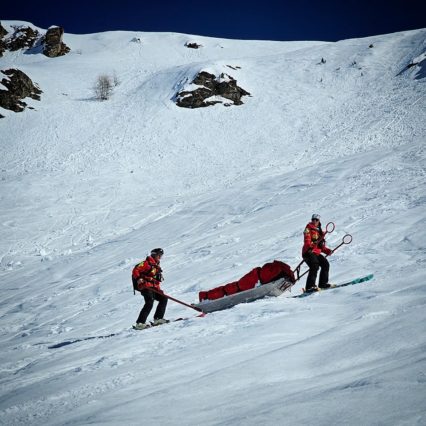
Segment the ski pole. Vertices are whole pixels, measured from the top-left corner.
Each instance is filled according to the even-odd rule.
[[[329,222],[326,226],[326,230],[322,237],[317,241],[317,244],[323,240],[324,240],[326,235],[333,232],[335,228],[335,224],[333,222]],[[305,260],[302,260],[299,264],[294,270],[293,273],[296,273],[297,276],[296,281],[298,281],[301,277],[300,275],[299,277],[300,271],[300,269]]]
[[[342,239],[342,242],[335,248],[331,251],[330,255],[332,254],[339,248],[343,245],[350,244],[352,241],[352,237],[350,234],[346,234]],[[302,275],[298,276],[299,277],[295,280],[297,281],[309,272],[310,269],[307,269]],[[330,256],[328,255],[324,256],[326,257]]]
[[[346,245],[351,243],[353,238],[352,235],[348,234],[347,234],[342,238],[342,242],[335,248],[331,251],[330,255],[334,253],[335,251],[343,245]],[[326,255],[327,258],[329,255]]]
[[[187,307],[195,310],[202,313],[204,317],[205,313],[202,311],[203,310],[199,308],[186,303],[173,297],[164,293],[153,288],[150,288],[148,289],[167,298],[171,300]]]

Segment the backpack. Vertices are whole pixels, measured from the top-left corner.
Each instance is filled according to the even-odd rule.
[[[142,261],[135,265],[132,270],[132,280],[134,296],[136,293],[136,291],[140,291],[142,290],[138,288],[138,284],[137,281],[139,277],[138,273],[137,272],[139,267],[143,265],[145,261]]]

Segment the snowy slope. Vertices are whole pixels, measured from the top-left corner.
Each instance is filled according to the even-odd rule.
[[[73,50],[66,56],[54,59],[14,51],[0,59],[1,69],[19,67],[42,88],[41,102],[29,100],[34,109],[17,114],[1,110],[1,206],[0,277],[3,297],[0,306],[1,371],[0,424],[248,425],[296,424],[401,425],[425,424],[426,360],[424,243],[426,98],[425,80],[406,66],[426,53],[425,29],[335,43],[235,41],[166,33],[112,32],[88,35],[65,35],[64,41]],[[299,299],[288,298],[288,294],[135,334],[129,330],[141,307],[141,297],[133,296],[129,277],[133,265],[153,247],[164,246],[165,291],[188,302],[196,301],[198,291],[225,283],[274,258],[295,266],[300,260],[303,228],[313,211],[336,223],[336,230],[327,240],[333,248],[348,231],[355,239],[331,258],[331,279],[335,282],[374,272],[374,281]],[[244,105],[227,108],[220,105],[196,110],[179,109],[171,100],[177,91],[201,70],[232,75],[253,96],[243,98]],[[93,101],[92,86],[98,74],[115,72],[121,81],[109,102]],[[181,306],[169,304],[167,318],[193,315]],[[190,40],[204,45],[196,51],[183,46]],[[293,294],[300,292],[303,282],[294,287]],[[1,22],[6,28],[16,22]]]

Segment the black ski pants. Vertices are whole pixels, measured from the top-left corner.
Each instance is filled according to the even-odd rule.
[[[141,311],[137,320],[137,323],[145,323],[153,307],[154,301],[155,300],[159,302],[154,315],[154,319],[163,319],[165,313],[168,300],[165,296],[157,293],[148,289],[141,290],[141,295],[144,297],[145,303]]]
[[[317,277],[318,269],[321,268],[319,280],[319,288],[323,285],[328,283],[329,277],[329,262],[324,256],[315,254],[311,252],[304,254],[303,258],[309,267],[309,271],[306,283],[306,290],[308,290],[315,286],[316,279]]]

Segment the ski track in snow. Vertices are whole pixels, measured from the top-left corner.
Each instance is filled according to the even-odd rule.
[[[334,43],[308,42],[295,43],[222,40],[181,34],[116,32],[80,36],[64,34],[71,53],[55,60],[14,51],[1,58],[2,69],[18,66],[40,85],[42,102],[28,101],[36,109],[17,114],[2,110],[0,155],[1,207],[0,277],[4,294],[0,303],[0,425],[158,424],[163,425],[250,425],[267,424],[368,425],[425,425],[424,395],[426,390],[425,269],[425,149],[426,97],[425,82],[405,67],[426,51],[425,29]],[[355,238],[331,257],[331,280],[337,282],[374,272],[372,281],[298,299],[288,297],[300,292],[305,280],[280,297],[261,300],[199,318],[169,302],[167,318],[190,318],[137,333],[129,329],[143,303],[140,295],[132,296],[130,270],[152,247],[164,246],[165,292],[192,303],[199,292],[236,279],[254,267],[277,258],[295,267],[301,259],[302,231],[313,211],[336,223],[336,229],[326,240],[334,248],[348,232]],[[172,101],[176,92],[202,69],[230,74],[253,96],[243,98],[244,106],[187,110],[176,107]],[[94,102],[90,88],[98,74],[115,71],[121,82],[109,102]],[[195,40],[204,46],[198,50],[184,48],[185,42]],[[142,44],[129,41],[140,36]]]

